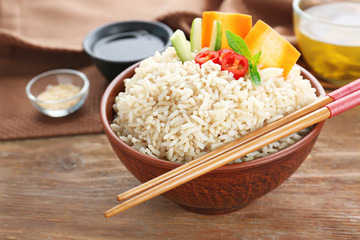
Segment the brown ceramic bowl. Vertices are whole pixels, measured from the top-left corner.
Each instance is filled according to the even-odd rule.
[[[206,214],[220,214],[234,211],[248,204],[254,200],[268,193],[284,182],[293,174],[306,158],[312,149],[315,142],[323,126],[324,121],[315,125],[313,129],[302,139],[290,147],[268,156],[247,162],[227,165],[221,167],[163,194],[163,196],[173,201],[188,210],[195,212]],[[124,91],[124,87],[123,80],[132,76],[138,64],[135,64],[127,69],[115,78],[107,88],[103,95],[101,102],[100,111],[101,122],[113,149],[121,161],[130,172],[141,182],[145,182],[179,166],[180,164],[167,161],[155,158],[142,153],[134,149],[119,139],[109,126],[113,119],[114,112],[112,107],[115,98],[120,91]],[[310,80],[318,95],[325,95],[325,91],[317,80],[308,72],[301,67],[303,77]]]

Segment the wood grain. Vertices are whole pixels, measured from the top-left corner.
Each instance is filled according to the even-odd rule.
[[[140,183],[127,171],[116,157],[104,134],[16,141],[0,141],[0,239],[182,239],[360,239],[360,108],[358,107],[327,121],[313,150],[304,163],[291,178],[275,190],[244,208],[233,213],[215,216],[202,215],[186,211],[163,197],[157,197],[124,212],[110,219],[105,219],[102,212],[117,203],[115,195],[136,186]]]

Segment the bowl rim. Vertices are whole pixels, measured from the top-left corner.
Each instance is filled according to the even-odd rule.
[[[100,104],[100,120],[106,134],[110,141],[114,141],[116,145],[120,147],[129,154],[152,165],[157,165],[169,169],[173,169],[184,164],[177,163],[153,157],[139,151],[128,145],[119,138],[116,133],[114,133],[110,126],[111,121],[107,117],[106,110],[109,97],[113,91],[113,90],[122,80],[125,77],[133,72],[140,62],[134,64],[119,74],[108,86],[104,92]],[[301,139],[292,145],[288,147],[270,155],[249,161],[224,165],[210,172],[227,172],[243,170],[257,167],[272,163],[282,159],[291,152],[297,151],[302,145],[305,142],[309,139],[314,138],[320,133],[321,129],[325,122],[325,120],[314,125],[314,127]],[[302,76],[311,82],[312,87],[314,87],[318,96],[325,96],[325,91],[320,83],[312,74],[302,67],[298,65],[301,71]],[[117,93],[114,98],[119,94]]]
[[[167,25],[161,22],[157,21],[135,20],[124,20],[126,21],[122,21],[112,22],[98,27],[89,32],[84,38],[82,45],[85,52],[91,57],[98,61],[101,61],[109,63],[122,64],[132,62],[130,63],[135,63],[149,56],[147,56],[137,59],[129,61],[123,60],[111,60],[100,57],[95,54],[92,48],[93,42],[95,42],[99,40],[98,38],[94,41],[90,39],[94,39],[98,32],[102,31],[103,29],[110,28],[120,25],[132,24],[143,25],[155,26],[164,30],[169,34],[169,37],[166,43],[165,42],[163,48],[157,51],[161,52],[171,45],[171,43],[170,38],[173,33],[173,30]],[[114,32],[110,34],[114,34],[119,32]]]
[[[310,13],[306,13],[300,5],[303,0],[293,0],[292,5],[293,11],[298,14],[310,20],[321,23],[329,25],[336,27],[348,28],[353,29],[359,29],[360,25],[360,24],[355,25],[351,25],[336,23],[331,22],[327,20],[325,20],[309,14]],[[324,2],[319,4],[318,4],[315,6],[322,5],[328,3],[334,3],[332,2]]]
[[[90,84],[88,79],[86,75],[83,73],[79,71],[71,69],[57,69],[53,70],[50,70],[42,73],[36,76],[30,80],[26,86],[26,94],[31,101],[38,103],[54,104],[66,102],[80,97],[86,95],[89,89]],[[56,75],[58,74],[71,74],[76,76],[80,78],[83,82],[84,83],[81,89],[76,95],[66,98],[58,100],[41,100],[32,94],[31,89],[34,84],[38,81],[45,77],[52,75]]]

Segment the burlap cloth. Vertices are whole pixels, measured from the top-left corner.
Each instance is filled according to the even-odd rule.
[[[188,34],[192,19],[201,15],[204,10],[212,10],[245,13],[253,16],[253,22],[260,18],[276,29],[281,34],[293,43],[291,0],[274,0],[270,1],[256,0],[123,0],[90,1],[86,0],[64,0],[60,1],[42,0],[23,1],[19,0],[0,0],[0,140],[18,139],[94,133],[103,132],[99,119],[99,105],[101,96],[108,83],[92,63],[83,51],[82,46],[83,39],[88,32],[95,28],[108,23],[121,20],[155,20],[163,22],[174,29],[181,28]],[[51,118],[42,114],[32,106],[25,94],[25,87],[30,79],[42,72],[59,68],[69,68],[79,70],[86,74],[90,81],[90,93],[83,107],[77,112],[62,118]]]

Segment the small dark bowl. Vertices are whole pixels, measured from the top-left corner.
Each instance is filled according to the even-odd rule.
[[[150,21],[123,21],[102,26],[87,34],[83,42],[84,51],[92,58],[95,64],[108,81],[112,80],[121,72],[138,61],[153,55],[156,51],[161,52],[171,45],[170,37],[173,33],[170,27],[160,22]],[[118,49],[119,45],[114,45],[115,41],[123,39],[128,43],[131,41],[139,41],[139,33],[146,33],[148,38],[144,38],[139,47],[135,47],[136,44],[133,44],[123,50]],[[97,44],[104,44],[104,42],[113,44],[114,51],[110,51],[107,55],[95,51]],[[119,58],[113,56],[109,56],[109,54],[118,54]]]
[[[303,162],[311,151],[324,124],[324,121],[315,125],[312,129],[306,136],[296,143],[274,154],[254,160],[246,162],[227,165],[221,167],[169,191],[162,195],[190,211],[206,214],[221,214],[231,212],[243,207],[258,198],[268,193],[277,187],[290,177],[298,168]],[[149,156],[138,151],[121,141],[108,125],[112,122],[114,114],[112,106],[115,98],[120,92],[125,90],[123,80],[133,76],[134,70],[139,64],[136,64],[127,69],[114,79],[112,83],[108,86],[103,95],[100,108],[100,116],[102,125],[110,143],[117,156],[129,171],[141,182],[146,182],[181,165]],[[321,96],[325,95],[325,91],[319,82],[305,69],[301,68],[302,76],[310,80],[312,85],[317,91],[317,95]]]

